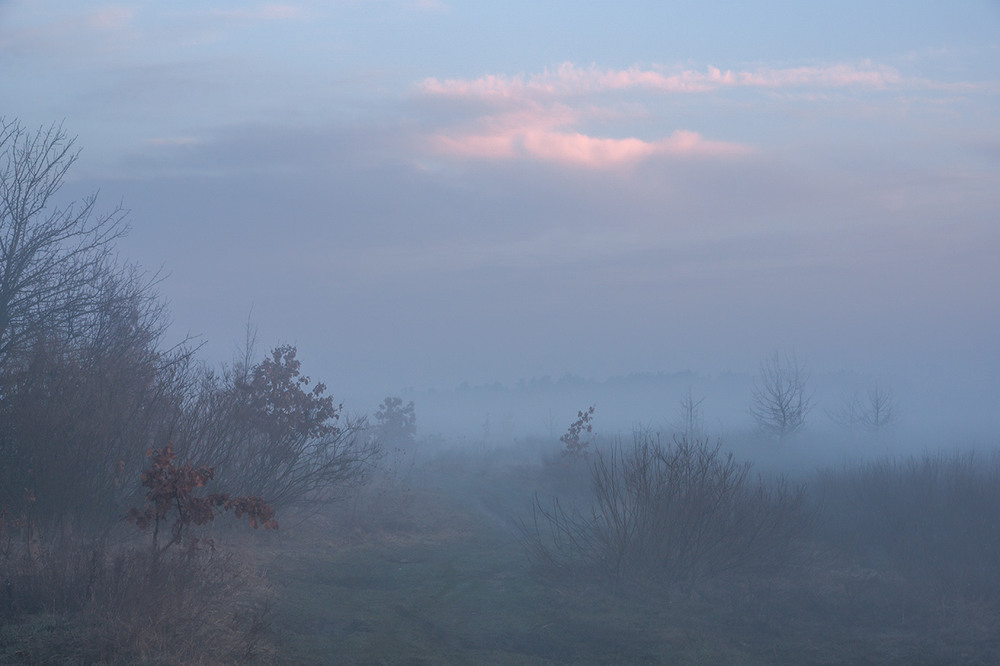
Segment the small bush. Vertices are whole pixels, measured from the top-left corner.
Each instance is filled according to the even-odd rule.
[[[596,406],[592,405],[586,410],[578,412],[578,418],[568,427],[567,432],[559,438],[565,447],[562,451],[563,457],[573,462],[587,458],[590,453],[589,447],[591,443],[590,439],[593,429],[592,421]]]
[[[217,511],[233,511],[237,520],[245,514],[252,528],[278,529],[274,509],[257,497],[235,497],[222,493],[215,493],[200,497],[194,494],[195,490],[204,486],[214,478],[214,468],[203,466],[197,468],[190,464],[174,465],[176,457],[172,447],[169,443],[162,451],[151,451],[152,466],[142,473],[141,480],[143,487],[147,488],[147,505],[143,509],[131,508],[126,518],[143,530],[153,527],[153,542],[156,547],[160,525],[168,520],[168,516],[174,516],[170,539],[162,548],[179,544],[187,538],[192,547],[197,546],[198,539],[189,537],[189,531],[192,526],[204,525],[213,521]]]
[[[632,447],[617,444],[597,456],[591,468],[593,503],[589,513],[564,508],[557,499],[548,506],[535,496],[532,522],[521,525],[525,543],[532,561],[548,568],[579,573],[585,570],[615,581],[649,581],[665,584],[686,583],[740,571],[767,569],[785,560],[792,550],[793,538],[805,524],[802,491],[781,479],[770,483],[750,477],[751,463],[740,463],[705,440],[690,441],[681,437],[668,446],[647,434],[637,433]]]

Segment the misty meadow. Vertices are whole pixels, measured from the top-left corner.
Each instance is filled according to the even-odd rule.
[[[333,3],[0,2],[0,664],[1000,664],[1000,172],[1000,9],[992,2],[781,3],[485,3],[427,0]]]

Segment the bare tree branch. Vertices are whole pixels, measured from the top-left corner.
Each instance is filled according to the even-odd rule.
[[[0,119],[0,363],[33,339],[45,333],[71,331],[78,318],[94,314],[107,305],[107,293],[100,284],[118,270],[113,252],[115,241],[127,232],[126,211],[119,205],[108,213],[95,214],[96,193],[64,207],[57,206],[54,199],[62,186],[64,177],[79,155],[73,142],[58,124],[29,132],[17,120]]]
[[[788,436],[801,429],[805,423],[805,418],[812,406],[811,397],[806,388],[809,376],[794,354],[782,356],[776,351],[761,361],[759,375],[754,382],[751,405],[749,411],[761,429],[781,437]]]
[[[875,382],[870,385],[863,397],[858,391],[850,397],[845,399],[838,411],[828,413],[831,419],[842,426],[848,428],[859,428],[877,434],[894,424],[898,419],[895,396],[892,390],[884,385]]]

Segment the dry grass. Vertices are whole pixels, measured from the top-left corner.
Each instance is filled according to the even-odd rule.
[[[269,648],[266,641],[270,591],[265,580],[234,555],[210,549],[184,553],[176,549],[161,553],[149,548],[145,538],[140,544],[110,546],[105,543],[66,537],[50,544],[35,558],[22,551],[4,562],[5,574],[11,583],[0,649],[0,662],[9,663],[243,663],[267,659]]]
[[[530,513],[532,490],[540,490],[565,471],[510,464],[461,472],[437,459],[406,485],[391,480],[365,489],[357,498],[302,517],[283,516],[281,532],[222,531],[221,542],[245,552],[243,560],[208,550],[191,559],[180,552],[157,562],[146,549],[79,544],[64,554],[27,563],[12,552],[2,566],[15,575],[17,614],[4,616],[0,663],[238,663],[242,662],[426,664],[697,663],[778,664],[885,663],[891,664],[1000,663],[1000,595],[990,585],[993,573],[975,564],[995,560],[999,552],[988,528],[994,519],[996,459],[934,458],[842,468],[811,484],[826,499],[812,522],[788,544],[784,536],[773,543],[801,554],[774,566],[727,569],[701,578],[696,585],[616,584],[601,576],[550,577],[532,568],[507,519]],[[951,536],[898,550],[942,529]]]

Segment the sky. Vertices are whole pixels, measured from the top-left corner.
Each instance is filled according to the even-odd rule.
[[[933,382],[996,405],[1000,392],[1000,2],[453,2],[445,0],[355,0],[274,3],[0,0],[0,114],[34,128],[60,122],[82,151],[61,195],[72,200],[99,189],[99,206],[126,205],[132,229],[121,255],[165,276],[159,287],[173,314],[170,336],[198,335],[209,363],[230,359],[250,318],[263,345],[295,343],[305,369],[347,403],[418,389],[573,375],[597,379],[642,372],[752,372],[772,350],[792,350],[816,372],[862,372],[900,384]]]

